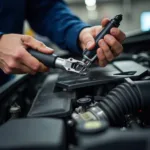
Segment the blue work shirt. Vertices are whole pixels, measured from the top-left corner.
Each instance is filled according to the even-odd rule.
[[[68,50],[71,52],[77,52],[81,51],[78,46],[78,38],[80,31],[84,28],[88,26],[88,25],[83,22],[76,16],[72,13],[66,4],[66,3],[61,0],[0,0],[0,32],[4,33],[17,33],[19,34],[23,32],[23,28],[24,20],[28,20],[29,23],[33,30],[37,33],[41,35],[46,36],[53,42],[57,44],[60,48]]]

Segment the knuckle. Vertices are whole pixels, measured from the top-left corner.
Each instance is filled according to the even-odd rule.
[[[114,45],[118,44],[116,40],[112,38],[112,40],[110,42],[111,46],[116,46]]]
[[[41,47],[45,47],[45,44],[43,42],[39,42],[39,46]]]
[[[32,40],[32,36],[26,35],[25,39],[25,43],[26,41],[27,43],[31,41]]]
[[[23,58],[23,53],[21,49],[20,49],[15,53],[14,58],[16,60],[18,60]]]
[[[105,47],[107,48],[104,48],[104,52],[106,53],[110,53],[110,51],[109,47]]]
[[[10,70],[16,68],[16,63],[13,59],[12,61],[9,61],[7,65],[8,65],[8,67]]]
[[[6,74],[11,74],[12,72],[12,70],[8,68],[6,68],[4,72]]]
[[[110,35],[106,35],[104,38],[110,46],[114,46],[118,43],[116,39],[112,36]]]
[[[110,36],[111,35],[107,34],[104,36],[104,40],[107,40],[105,41],[109,40]]]
[[[100,47],[105,47],[106,45],[104,40],[100,40],[98,43]]]
[[[99,61],[103,61],[105,58],[105,56],[102,49],[98,51],[97,50],[97,54]]]
[[[41,64],[37,63],[33,65],[33,71],[35,72],[39,71],[40,67],[40,65]]]
[[[104,38],[105,41],[107,41],[108,37],[108,35],[105,35]]]

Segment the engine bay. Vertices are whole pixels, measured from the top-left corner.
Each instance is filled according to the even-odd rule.
[[[150,109],[150,77],[149,73],[150,67],[150,32],[142,33],[128,37],[124,44],[124,53],[113,61],[107,67],[102,68],[94,64],[91,68],[89,73],[85,76],[70,73],[57,69],[51,69],[50,72],[33,76],[28,75],[20,76],[1,88],[0,95],[0,112],[0,149],[15,149],[19,150],[24,149],[31,150],[38,149],[42,150],[46,149],[55,150],[106,150],[110,149],[121,150],[149,150],[150,148],[150,121],[149,117]]]

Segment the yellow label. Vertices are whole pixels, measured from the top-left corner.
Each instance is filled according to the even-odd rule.
[[[80,116],[83,120],[88,121],[92,120],[96,120],[96,118],[93,114],[89,112],[84,112],[86,113],[80,113]]]
[[[85,123],[84,127],[87,129],[96,129],[101,127],[101,123],[98,121],[92,121]]]

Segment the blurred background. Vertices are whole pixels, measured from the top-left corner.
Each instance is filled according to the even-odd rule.
[[[142,31],[146,31],[150,30],[150,0],[65,0],[65,1],[73,12],[84,21],[92,25],[99,25],[102,18],[106,17],[111,18],[118,14],[123,14],[124,18],[121,24],[120,28],[127,34]],[[46,41],[48,40],[35,34],[29,27],[27,21],[25,24],[25,33],[28,34],[35,36],[40,40],[47,42]]]
[[[121,25],[122,30],[123,30],[126,32],[140,30],[150,30],[150,0],[65,0],[73,11],[76,14],[83,20],[94,25],[97,24],[99,24],[100,20],[104,17],[112,18],[114,16],[121,13],[122,15],[123,13],[124,17],[123,21]]]

